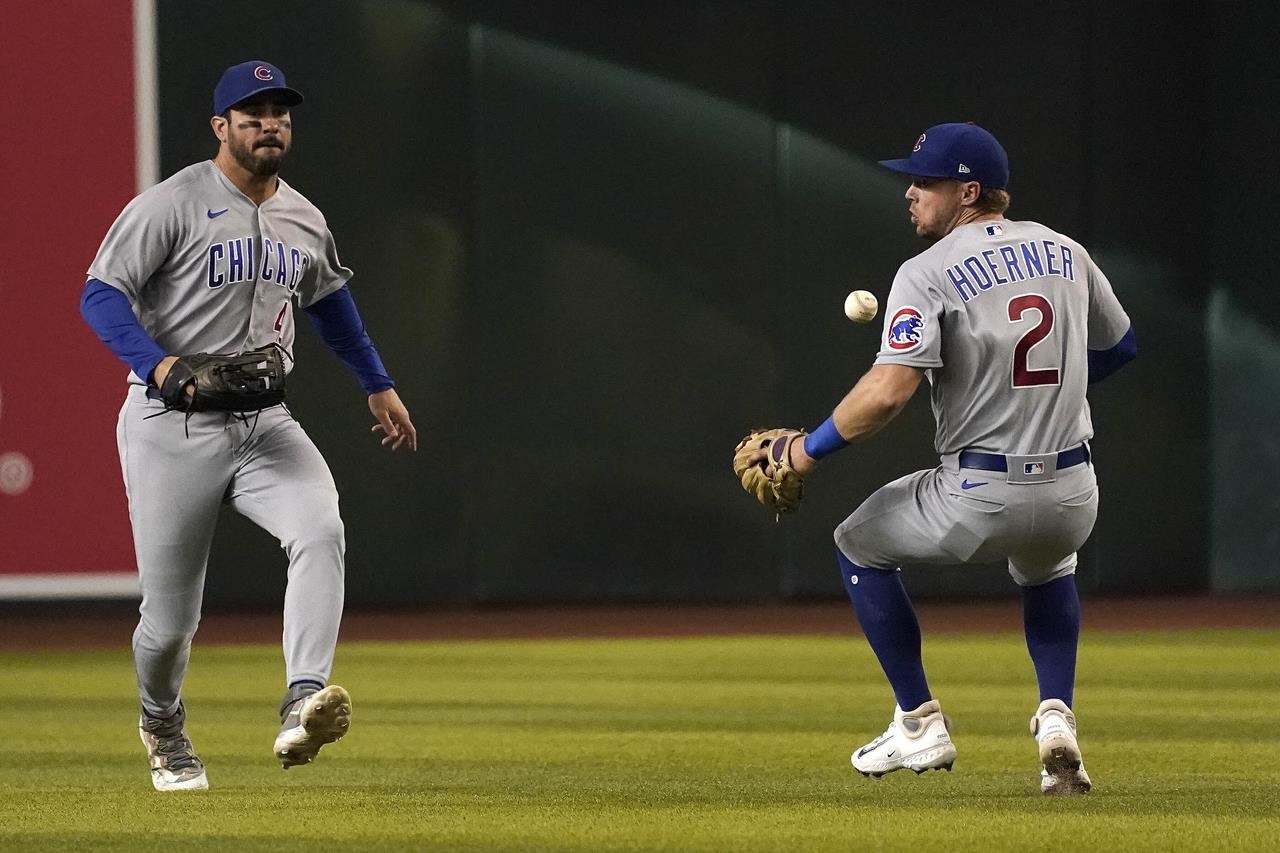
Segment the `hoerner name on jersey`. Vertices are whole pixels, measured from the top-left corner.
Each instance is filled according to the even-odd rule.
[[[310,257],[298,248],[285,246],[281,241],[261,240],[261,265],[256,265],[255,250],[258,244],[258,238],[250,236],[210,244],[208,251],[207,285],[211,289],[217,289],[229,284],[260,280],[274,283],[287,289],[290,295],[295,293],[310,263]]]
[[[1050,240],[1034,240],[999,246],[968,257],[961,262],[948,267],[946,271],[951,282],[964,302],[998,286],[1046,276],[1057,276],[1075,282],[1073,256],[1069,247]]]

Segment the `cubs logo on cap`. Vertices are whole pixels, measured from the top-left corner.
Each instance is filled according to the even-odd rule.
[[[255,60],[233,65],[225,71],[215,87],[213,99],[214,114],[219,115],[225,114],[227,110],[256,95],[266,92],[276,92],[281,94],[285,103],[291,107],[303,102],[302,93],[288,87],[284,73],[270,62]]]
[[[894,313],[890,322],[886,341],[889,348],[896,351],[906,351],[918,346],[921,342],[925,321],[921,311],[911,306],[903,306]]]

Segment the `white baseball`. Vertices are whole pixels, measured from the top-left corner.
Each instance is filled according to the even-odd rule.
[[[873,294],[865,290],[855,290],[848,294],[844,303],[844,310],[847,317],[855,323],[867,323],[874,319],[878,311],[878,301]]]

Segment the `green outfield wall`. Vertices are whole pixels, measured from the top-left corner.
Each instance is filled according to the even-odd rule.
[[[1091,393],[1103,510],[1079,574],[1088,594],[1275,587],[1274,550],[1242,559],[1240,543],[1275,540],[1275,452],[1238,477],[1219,468],[1220,448],[1271,442],[1272,425],[1243,408],[1255,367],[1276,385],[1276,360],[1209,357],[1230,329],[1208,319],[1215,290],[1248,315],[1259,346],[1280,322],[1270,277],[1254,268],[1275,244],[1275,202],[1272,147],[1276,75],[1260,63],[1278,12],[1249,4],[1213,4],[1154,17],[1148,4],[1013,5],[997,10],[934,2],[868,8],[826,3],[571,3],[281,2],[269,8],[234,0],[212,6],[157,0],[162,175],[213,153],[207,119],[211,87],[224,66],[253,57],[277,62],[308,99],[295,113],[295,147],[284,176],[327,213],[361,310],[424,439],[413,459],[377,453],[360,388],[308,329],[300,332],[291,406],[332,463],[348,528],[349,603],[366,606],[608,600],[746,600],[840,596],[829,531],[880,483],[933,463],[931,414],[922,393],[884,434],[823,464],[800,515],[776,525],[739,491],[728,463],[743,430],[766,423],[815,427],[873,360],[877,328],[852,326],[840,313],[844,295],[856,286],[885,296],[898,264],[922,249],[906,222],[902,182],[874,161],[904,155],[925,126],[970,119],[994,131],[1011,153],[1013,217],[1038,220],[1080,239],[1099,260],[1134,319],[1140,359]],[[208,600],[228,606],[276,601],[283,586],[283,558],[267,534],[228,514],[213,549]],[[996,595],[1014,592],[1002,567],[909,569],[908,585],[919,594]]]

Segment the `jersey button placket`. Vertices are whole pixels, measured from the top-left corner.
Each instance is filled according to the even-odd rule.
[[[262,344],[266,339],[259,340],[259,330],[270,323],[267,294],[265,288],[269,286],[263,279],[261,274],[265,263],[266,245],[269,238],[264,227],[262,210],[260,206],[256,212],[256,240],[258,249],[253,279],[254,295],[254,303],[251,308],[248,328],[246,332],[245,348],[250,349]]]

